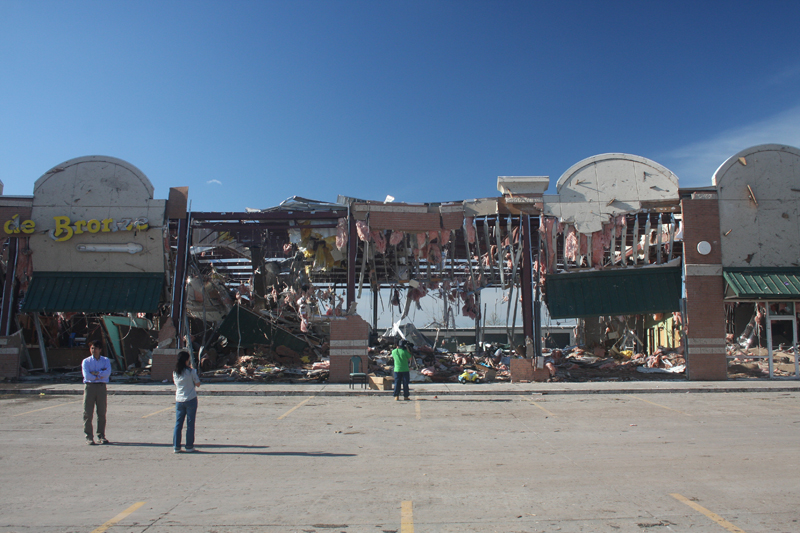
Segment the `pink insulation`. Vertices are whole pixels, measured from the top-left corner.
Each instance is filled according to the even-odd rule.
[[[475,227],[473,225],[474,217],[466,217],[464,223],[467,234],[469,244],[470,243],[475,243],[476,237]]]
[[[389,241],[389,245],[392,246],[396,246],[402,242],[403,242],[404,237],[404,233],[400,231],[397,231],[393,230],[390,237]]]
[[[387,242],[382,230],[375,230],[370,232],[372,239],[375,243],[376,250],[383,255],[386,251],[386,246]]]
[[[566,259],[573,262],[577,261],[578,251],[578,235],[574,226],[568,225],[566,229],[565,249],[564,254]]]
[[[368,224],[364,221],[356,221],[356,227],[359,238],[362,241],[369,241],[370,237],[370,230]]]
[[[348,222],[346,218],[339,218],[337,226],[336,245],[337,249],[341,251],[347,246],[348,240]]]

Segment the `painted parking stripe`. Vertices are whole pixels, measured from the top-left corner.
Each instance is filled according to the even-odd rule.
[[[411,501],[402,501],[401,504],[401,533],[414,533],[413,514]]]
[[[278,417],[278,421],[286,417],[294,411],[302,406],[308,402],[313,398],[313,396],[304,400],[294,407],[282,415]]]
[[[523,399],[527,401],[531,404],[534,405],[543,411],[550,416],[555,417],[557,416],[542,406],[537,402],[535,402],[526,397],[522,397]]]
[[[692,416],[691,414],[668,407],[639,397],[631,395],[632,398],[642,401],[646,403],[666,409],[682,414],[686,416]]]
[[[421,406],[419,400],[415,400],[415,404],[416,418],[417,420],[421,420]]]
[[[111,527],[125,518],[145,504],[145,502],[137,502],[137,503],[128,508],[117,515],[91,532],[94,533],[104,533]]]
[[[171,407],[168,407],[150,414],[142,416],[143,419],[166,411],[174,409],[174,406],[169,406]]]
[[[712,520],[731,533],[746,533],[746,532],[720,516],[679,494],[675,493],[671,493],[670,495],[683,503],[701,513]]]
[[[33,410],[17,414],[11,416],[13,417],[22,416],[28,414],[40,411],[54,408],[59,407],[66,405],[78,403],[80,403],[84,400],[79,400],[77,401],[67,402],[56,405],[51,406]]]

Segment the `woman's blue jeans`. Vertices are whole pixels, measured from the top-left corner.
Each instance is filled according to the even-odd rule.
[[[176,419],[173,437],[173,448],[178,451],[181,446],[181,437],[185,418],[187,427],[186,432],[186,449],[193,449],[194,444],[195,424],[196,414],[198,402],[196,397],[185,402],[176,402]]]
[[[407,399],[410,395],[409,389],[410,375],[410,371],[404,372],[394,372],[394,396],[399,397],[401,385],[402,383],[403,391],[403,396]]]

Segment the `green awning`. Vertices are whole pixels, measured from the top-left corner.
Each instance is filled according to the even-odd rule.
[[[35,272],[23,302],[21,311],[105,313],[124,312],[156,312],[165,278],[163,273],[98,273],[76,272]]]
[[[681,267],[642,267],[599,271],[553,274],[547,275],[545,299],[551,318],[578,318],[605,315],[623,315],[656,313],[678,311],[682,292]]]
[[[726,285],[725,298],[752,299],[800,299],[800,268],[790,267],[785,268],[779,267],[751,267],[747,268],[723,268],[723,275]]]

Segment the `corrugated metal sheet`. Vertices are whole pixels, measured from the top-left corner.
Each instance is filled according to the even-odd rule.
[[[218,333],[228,339],[230,344],[245,347],[249,347],[258,344],[280,346],[286,346],[301,355],[308,345],[306,341],[277,326],[266,318],[250,310],[234,305],[218,328]]]
[[[783,268],[751,267],[753,268],[729,269],[723,269],[723,276],[727,284],[726,293],[726,298],[755,299],[800,299],[800,268]]]
[[[118,312],[156,312],[165,278],[162,273],[95,273],[73,272],[35,272],[24,300],[22,311],[107,313]]]
[[[551,318],[577,318],[604,315],[618,315],[641,314],[678,311],[682,291],[681,268],[649,267],[647,268],[632,268],[604,271],[580,272],[549,275],[546,279],[546,301]]]

